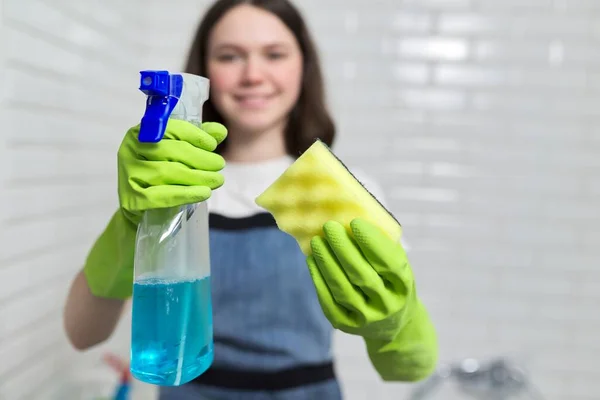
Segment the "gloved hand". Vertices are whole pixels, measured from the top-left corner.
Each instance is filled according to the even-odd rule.
[[[413,274],[402,245],[392,240],[376,226],[362,219],[355,219],[350,223],[351,233],[347,232],[342,225],[334,221],[327,222],[323,227],[324,238],[317,236],[311,240],[312,255],[306,259],[324,313],[334,327],[345,332],[362,336],[365,341],[368,354],[372,364],[384,381],[417,381],[429,376],[436,366],[438,354],[437,336],[427,311],[417,297]]]
[[[169,120],[163,139],[157,143],[142,143],[138,141],[139,127],[135,127],[129,130],[122,143],[118,153],[118,190],[121,209],[127,218],[135,224],[139,223],[144,210],[169,207],[205,201],[211,196],[211,190],[221,187],[224,181],[220,171],[225,167],[225,161],[219,154],[213,153],[218,144],[226,138],[227,131],[222,124],[208,122],[203,124],[201,129],[188,122],[177,120]]]
[[[138,141],[139,125],[132,128],[126,133],[118,152],[118,191],[120,207],[112,217],[107,227],[95,243],[87,257],[84,269],[84,273],[91,291],[95,296],[124,299],[131,296],[133,279],[133,263],[137,226],[145,210],[159,208],[171,207],[204,201],[210,197],[211,191],[221,186],[225,182],[220,172],[225,165],[224,159],[212,151],[226,138],[227,130],[222,124],[207,122],[199,128],[188,122],[177,120],[169,120],[162,140],[157,143],[142,143]]]
[[[312,254],[307,257],[307,263],[324,313],[334,328],[369,339],[391,341],[410,320],[417,301],[414,286],[414,278],[404,250],[401,244],[394,241],[376,226],[362,219],[354,219],[350,224],[351,234],[339,222],[331,221],[324,224],[323,229],[324,237],[316,236],[311,240]]]

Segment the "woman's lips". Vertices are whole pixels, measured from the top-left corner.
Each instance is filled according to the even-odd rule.
[[[268,103],[275,95],[264,95],[248,95],[236,96],[234,97],[237,103],[241,106],[245,108],[253,108],[253,109],[265,107]]]

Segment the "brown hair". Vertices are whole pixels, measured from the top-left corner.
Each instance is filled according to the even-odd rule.
[[[317,138],[330,146],[334,143],[335,126],[326,106],[323,77],[316,48],[305,23],[299,11],[287,0],[217,0],[208,10],[199,25],[192,43],[185,68],[185,72],[203,76],[207,76],[207,61],[208,41],[213,28],[218,21],[231,9],[239,5],[246,4],[261,8],[274,14],[292,31],[300,47],[303,57],[303,74],[300,93],[297,103],[290,112],[285,132],[285,143],[287,153],[293,157],[297,157],[307,149]],[[207,121],[224,123],[223,118],[209,99],[205,104],[203,110],[203,120]],[[222,153],[226,145],[227,139],[218,147],[217,152]]]

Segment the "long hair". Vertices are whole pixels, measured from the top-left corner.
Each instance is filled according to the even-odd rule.
[[[326,105],[324,83],[318,53],[304,20],[299,11],[288,0],[217,0],[208,10],[199,24],[189,52],[184,72],[207,77],[207,63],[208,41],[211,33],[215,25],[229,10],[238,5],[247,4],[263,9],[277,16],[291,31],[297,40],[303,56],[303,73],[301,87],[298,100],[288,116],[288,121],[284,132],[286,151],[291,157],[298,157],[318,138],[329,146],[333,144],[335,133],[335,125],[330,115]],[[205,103],[203,110],[203,119],[207,121],[224,123],[223,118],[209,98]],[[222,153],[227,145],[227,139],[218,147],[217,152]]]

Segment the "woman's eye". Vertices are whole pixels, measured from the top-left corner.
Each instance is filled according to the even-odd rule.
[[[268,58],[274,60],[280,59],[285,57],[286,55],[283,53],[277,52],[273,52],[275,53],[270,53],[268,54]]]
[[[237,56],[232,54],[222,54],[217,57],[218,60],[222,62],[230,62],[235,60]]]

